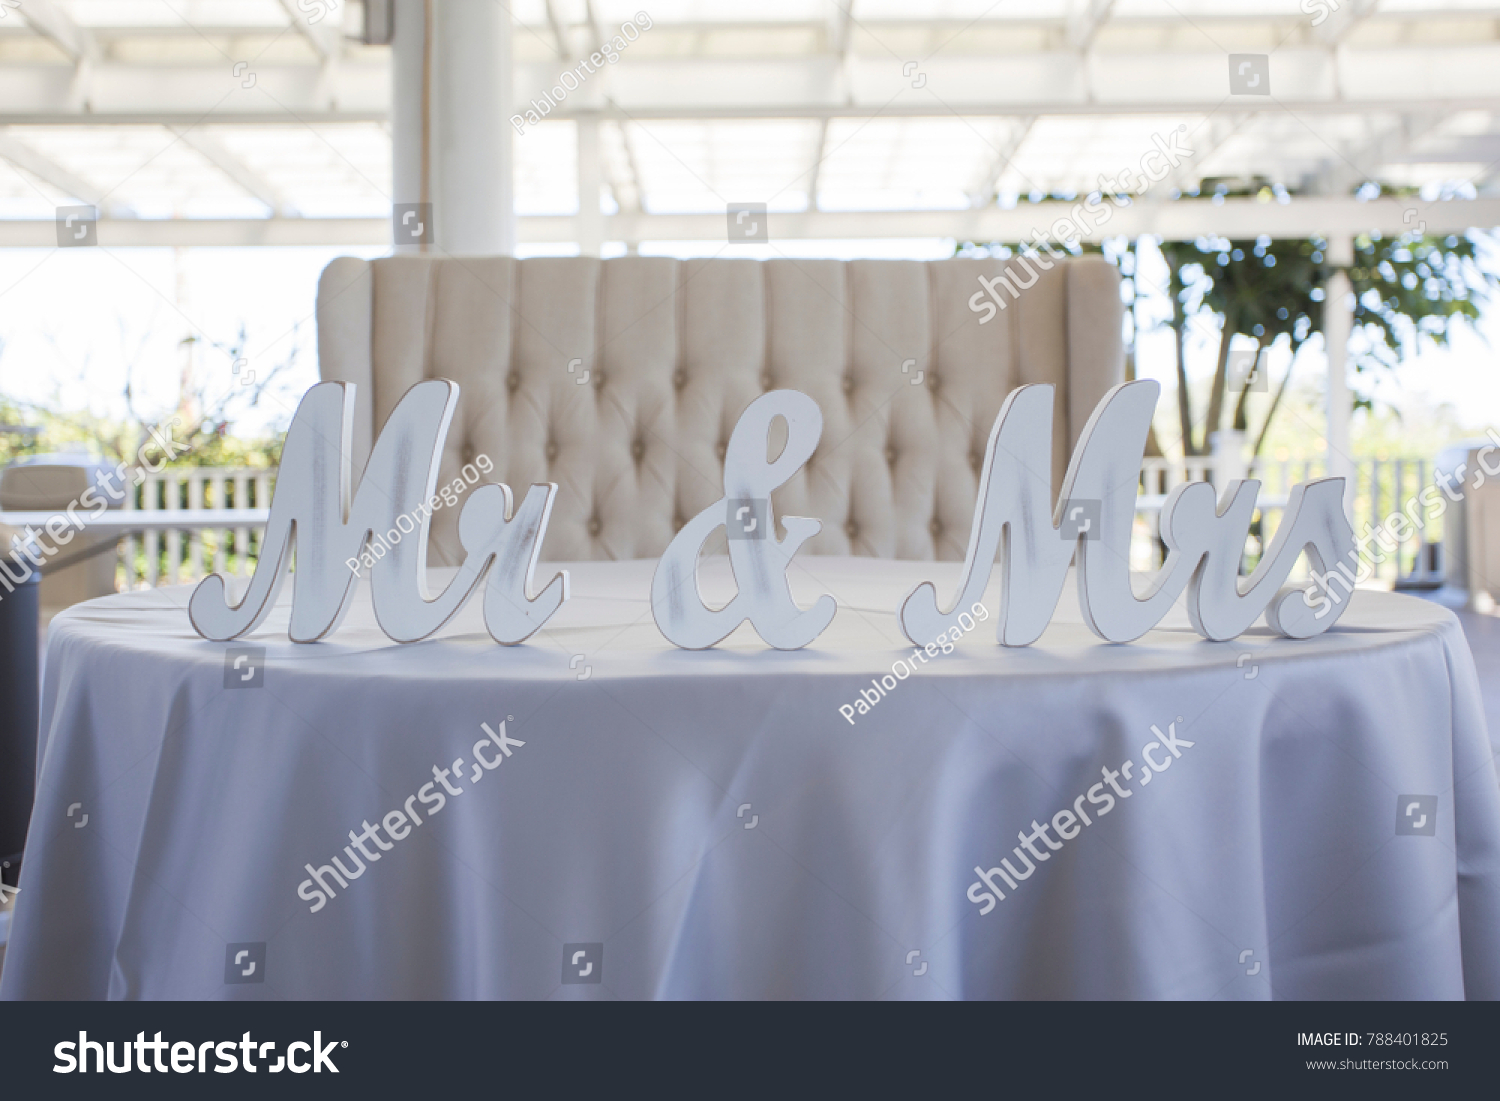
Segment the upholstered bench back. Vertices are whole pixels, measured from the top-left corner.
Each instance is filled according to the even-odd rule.
[[[722,457],[729,434],[745,406],[768,389],[795,388],[816,399],[825,418],[821,442],[810,463],[773,496],[777,513],[818,517],[824,525],[807,552],[919,559],[963,559],[988,432],[1005,396],[1019,384],[1046,382],[1057,386],[1053,455],[1036,457],[1038,475],[1058,486],[1072,445],[1102,394],[1123,378],[1122,309],[1117,273],[1099,257],[1056,264],[1018,297],[984,325],[969,304],[982,276],[1000,275],[1012,261],[984,259],[931,262],[626,258],[400,258],[338,259],[324,271],[317,296],[321,377],[358,384],[353,469],[361,471],[376,431],[408,388],[426,377],[453,378],[462,390],[441,468],[450,481],[464,463],[484,453],[519,497],[532,482],[557,482],[559,490],[542,553],[547,560],[649,557],[660,554],[683,522],[722,496]],[[433,562],[457,561],[456,509],[435,516]]]

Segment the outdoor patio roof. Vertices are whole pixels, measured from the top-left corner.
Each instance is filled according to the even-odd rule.
[[[722,0],[659,0],[648,9],[651,26],[513,142],[521,241],[575,241],[577,119],[599,119],[609,240],[678,239],[718,235],[726,201],[767,202],[783,237],[1005,236],[1029,220],[1027,203],[1086,196],[1122,176],[1142,201],[1107,232],[1296,232],[1325,223],[1415,228],[1431,207],[1362,201],[1396,188],[1442,204],[1444,225],[1500,224],[1500,6],[1468,0],[936,0],[918,5],[890,0],[771,0],[753,5]],[[338,0],[0,0],[0,245],[50,244],[54,207],[78,202],[101,207],[101,241],[125,244],[377,244],[390,240],[390,48],[367,40],[364,4]],[[514,5],[515,110],[522,112],[639,10],[617,0],[518,0]],[[1142,159],[1171,134],[1188,155],[1155,182],[1140,174]],[[1223,207],[1170,201],[1225,190],[1250,197]],[[1231,55],[1265,55],[1239,78],[1255,86],[1231,85]]]

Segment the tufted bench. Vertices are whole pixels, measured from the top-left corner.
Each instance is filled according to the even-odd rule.
[[[747,403],[770,388],[800,389],[818,402],[825,418],[822,440],[810,463],[774,495],[777,513],[820,517],[824,527],[805,552],[915,559],[963,559],[987,436],[1004,397],[1019,384],[1047,382],[1057,386],[1053,454],[1038,461],[1058,489],[1072,445],[1104,392],[1123,379],[1122,308],[1116,271],[1100,257],[1059,263],[984,326],[969,305],[980,276],[1000,275],[1009,261],[961,258],[935,262],[625,258],[397,258],[334,260],[322,274],[316,303],[321,378],[358,384],[353,469],[363,470],[375,431],[411,384],[446,376],[462,386],[440,476],[450,481],[466,461],[488,454],[497,479],[519,492],[535,481],[560,485],[542,556],[550,561],[657,557],[684,521],[722,497],[722,456],[730,432]],[[454,565],[459,557],[456,508],[435,514],[431,562]]]

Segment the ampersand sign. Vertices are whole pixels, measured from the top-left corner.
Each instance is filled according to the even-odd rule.
[[[784,516],[786,540],[777,540],[769,493],[786,482],[810,458],[821,436],[822,414],[814,400],[795,390],[770,391],[751,403],[736,424],[724,455],[724,497],[684,525],[660,559],[651,584],[654,620],[665,637],[679,647],[704,650],[723,640],[747,619],[767,644],[782,651],[804,647],[826,629],[836,612],[836,601],[826,593],[809,609],[800,609],[793,601],[784,571],[802,544],[821,530],[819,519]],[[703,544],[721,524],[727,531],[730,564],[740,591],[726,606],[715,611],[706,605],[697,586],[697,564]],[[766,460],[770,428],[777,417],[785,418],[788,441],[774,463]]]

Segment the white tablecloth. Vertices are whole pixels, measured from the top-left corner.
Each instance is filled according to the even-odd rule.
[[[285,603],[246,644],[266,647],[263,687],[226,688],[226,647],[192,633],[183,588],[119,595],[76,607],[53,621],[47,657],[37,798],[0,994],[7,998],[1088,997],[1209,998],[1490,998],[1500,995],[1500,793],[1471,657],[1455,617],[1438,606],[1401,596],[1362,592],[1333,633],[1304,642],[1273,639],[1263,628],[1227,645],[1200,641],[1179,609],[1138,644],[1103,645],[1082,627],[1072,586],[1040,644],[1010,651],[994,644],[994,617],[904,681],[852,725],[837,710],[906,653],[893,611],[918,579],[954,592],[956,565],[800,557],[790,576],[801,604],[829,590],[841,603],[832,627],[804,652],[770,652],[744,627],[716,651],[678,652],[657,633],[648,608],[651,561],[572,565],[573,600],[527,645],[505,649],[484,635],[477,599],[434,641],[396,646],[376,629],[366,591],[331,642],[299,647],[287,641]],[[986,915],[967,894],[1018,842],[1081,797],[1129,758],[1136,769],[1115,806],[1049,855]],[[365,871],[314,912],[298,887],[343,848],[370,822]],[[1171,725],[1192,745],[1142,785],[1141,749]],[[474,765],[474,742],[505,719],[510,754],[491,772]],[[411,796],[459,757],[462,776],[440,812]],[[730,595],[724,559],[709,559],[707,592]],[[406,805],[423,821],[379,829],[387,814]],[[258,971],[228,984],[234,957]]]

